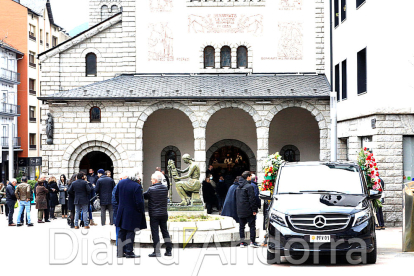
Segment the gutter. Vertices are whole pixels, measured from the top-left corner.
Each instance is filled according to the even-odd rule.
[[[108,98],[90,97],[38,97],[38,100],[55,102],[56,101],[64,102],[67,101],[98,101],[96,100],[103,101],[129,101],[129,102],[133,101],[156,100],[221,100],[225,99],[250,100],[261,100],[266,99],[264,100],[281,99],[322,99],[329,100],[329,95],[325,96],[267,96],[245,97],[224,96],[220,97],[215,96],[209,97],[196,97],[192,96],[186,97],[170,97],[166,98],[154,97],[112,97]]]

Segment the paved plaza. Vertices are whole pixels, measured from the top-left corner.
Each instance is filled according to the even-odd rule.
[[[379,251],[377,265],[350,265],[342,261],[337,264],[330,264],[328,260],[322,258],[320,264],[315,264],[308,262],[302,265],[292,265],[284,260],[282,264],[270,266],[265,264],[265,248],[249,248],[222,247],[222,257],[218,255],[219,251],[212,248],[206,249],[191,247],[184,249],[175,248],[173,252],[177,264],[167,265],[172,259],[160,259],[148,258],[148,254],[152,253],[152,248],[145,246],[135,249],[136,253],[141,255],[141,259],[132,260],[128,259],[122,259],[122,264],[118,263],[119,259],[115,258],[116,248],[109,241],[109,233],[112,227],[108,225],[92,227],[89,231],[69,229],[65,220],[58,219],[46,224],[37,224],[33,227],[7,227],[4,216],[2,216],[1,233],[3,238],[1,248],[7,248],[7,252],[0,261],[4,269],[20,267],[24,257],[24,266],[31,270],[41,270],[46,274],[59,272],[60,275],[66,275],[94,273],[116,274],[135,273],[146,273],[156,270],[158,275],[230,275],[242,274],[246,275],[259,273],[263,275],[285,273],[313,273],[328,272],[337,275],[348,275],[355,273],[380,273],[405,270],[411,269],[414,258],[414,253],[401,253],[402,228],[390,228],[377,232]],[[78,252],[73,261],[67,264],[61,264],[49,265],[68,258],[75,251],[73,244],[78,244]],[[258,226],[262,219],[262,213],[258,218]],[[113,254],[114,258],[108,257],[108,253]],[[31,216],[35,217],[36,213],[35,209]],[[53,258],[53,247],[55,251],[55,258]],[[99,250],[103,254],[98,254]]]

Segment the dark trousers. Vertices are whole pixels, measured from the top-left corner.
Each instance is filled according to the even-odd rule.
[[[17,201],[7,201],[7,205],[9,209],[8,219],[9,223],[9,224],[13,224],[14,207],[16,202]]]
[[[9,208],[7,202],[5,205],[5,212],[6,218],[8,216],[9,212]]]
[[[61,204],[62,216],[64,215],[68,215],[68,205],[67,204],[63,204],[62,206]]]
[[[24,220],[25,222],[26,220],[26,226],[28,223],[27,216],[27,212],[26,214],[25,210],[24,208],[20,219],[20,220],[23,225]],[[30,206],[30,212],[31,210],[31,204]],[[25,221],[24,219],[25,217]]]
[[[132,255],[134,254],[133,249],[135,238],[135,233],[134,231],[130,231],[120,228],[119,232],[118,241],[118,246],[117,250],[118,254],[118,257],[122,257],[123,252],[127,255]],[[128,243],[125,242],[128,240]]]
[[[74,227],[74,222],[75,212],[75,208],[73,204],[73,209],[70,210],[71,227]]]
[[[218,209],[221,210],[223,209],[224,204],[226,197],[227,196],[222,197],[224,196],[217,195],[218,203]]]
[[[47,209],[44,209],[44,219],[45,221],[49,220],[50,210],[49,205]]]
[[[239,223],[239,230],[241,242],[245,242],[245,226],[247,223],[250,229],[250,238],[251,242],[255,242],[256,230],[256,216],[253,215],[246,218],[239,218],[240,222]]]
[[[377,209],[376,214],[377,212],[377,217],[378,223],[380,227],[384,227],[385,226],[384,221],[383,212],[382,207],[381,207]]]
[[[101,223],[103,227],[106,223],[106,210],[108,210],[109,211],[110,225],[113,225],[113,208],[112,204],[108,204],[110,205],[101,205]]]
[[[161,232],[164,240],[166,244],[166,248],[167,252],[171,252],[172,250],[172,245],[169,233],[167,227],[168,216],[164,216],[162,217],[150,217],[150,223],[151,231],[153,242],[154,252],[160,252],[160,248],[159,227],[161,230]]]
[[[51,218],[55,218],[55,207],[50,207],[50,216]]]
[[[210,202],[206,202],[206,206],[207,212],[208,214],[212,214],[212,212],[213,204]]]

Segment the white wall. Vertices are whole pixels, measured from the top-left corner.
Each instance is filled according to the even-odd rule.
[[[300,9],[281,10],[281,0],[266,1],[265,6],[253,7],[187,7],[187,1],[172,1],[172,7],[168,6],[157,9],[151,9],[151,4],[156,5],[157,1],[150,0],[145,4],[138,2],[136,10],[137,65],[137,72],[155,73],[180,72],[192,73],[200,71],[202,64],[202,53],[201,49],[208,45],[242,45],[251,46],[253,66],[253,72],[316,72],[315,17],[315,1],[307,0],[302,0]],[[294,32],[286,31],[287,39],[280,39],[284,28],[277,25],[290,22],[302,23],[303,47],[299,45],[300,36]],[[298,57],[298,60],[291,60],[277,57],[281,50],[292,51],[293,45],[301,49],[299,54],[291,56]],[[172,51],[169,61],[155,61],[148,55],[151,50],[162,54],[166,51]],[[223,20],[223,16],[230,16],[230,19]],[[285,47],[278,46],[286,42]],[[217,57],[219,49],[215,49]]]
[[[385,1],[368,1],[357,10],[354,0],[349,2],[347,9],[347,19],[335,29],[333,34],[334,42],[334,66],[347,58],[348,76],[348,99],[340,102],[338,106],[338,120],[343,120],[376,113],[414,113],[413,103],[414,97],[412,75],[414,71],[413,59],[414,53],[414,45],[413,36],[409,35],[414,20],[410,13],[414,7],[413,1],[406,1],[391,2]],[[367,94],[357,95],[357,53],[367,46],[367,61],[368,81]]]

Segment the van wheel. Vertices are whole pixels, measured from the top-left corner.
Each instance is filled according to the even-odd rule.
[[[377,260],[377,242],[375,237],[374,242],[374,250],[370,253],[367,254],[367,264],[375,264]]]
[[[267,252],[267,262],[269,265],[276,264],[281,262],[281,258],[280,255],[276,256],[276,254],[271,252],[268,249]]]

